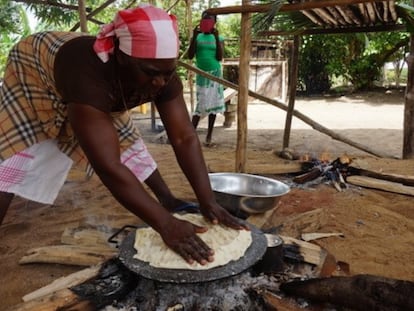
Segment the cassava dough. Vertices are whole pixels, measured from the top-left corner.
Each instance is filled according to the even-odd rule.
[[[204,265],[195,262],[191,265],[186,262],[183,258],[169,248],[163,241],[160,235],[150,227],[136,230],[136,237],[134,247],[137,251],[135,258],[148,263],[152,266],[158,268],[178,269],[205,270],[224,265],[233,260],[237,260],[242,257],[252,242],[252,236],[250,231],[244,230],[237,230],[220,225],[214,225],[205,220],[203,216],[198,214],[183,214],[185,215],[174,214],[175,217],[186,220],[197,225],[208,227],[208,231],[197,235],[215,252],[214,256],[215,260]]]

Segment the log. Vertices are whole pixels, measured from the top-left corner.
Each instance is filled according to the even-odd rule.
[[[370,275],[357,275],[350,277],[336,277],[313,279],[302,281],[294,281],[281,284],[280,289],[289,295],[310,300],[314,302],[335,304],[335,306],[349,308],[356,310],[366,311],[373,310],[379,311],[400,310],[414,310],[414,283],[409,281],[391,279],[383,277]]]
[[[19,261],[20,264],[37,263],[54,263],[71,265],[88,266],[95,265],[111,258],[117,254],[117,251],[109,247],[106,248],[102,247],[91,247],[68,245],[59,245],[55,246],[49,246],[36,248],[29,250],[25,256]]]
[[[90,267],[76,272],[64,277],[59,278],[54,281],[48,285],[47,285],[28,294],[23,297],[23,301],[26,302],[46,296],[58,291],[78,285],[98,275],[102,265],[95,265],[97,266]]]
[[[365,176],[378,179],[385,180],[397,183],[400,183],[406,186],[414,186],[414,176],[409,175],[405,175],[386,173],[378,172],[366,169],[364,169],[352,166],[348,166],[347,171],[348,175],[354,175]]]
[[[348,176],[346,181],[351,184],[368,188],[376,189],[385,191],[407,195],[414,196],[414,187],[406,186],[400,183],[393,182],[374,178],[365,176]]]

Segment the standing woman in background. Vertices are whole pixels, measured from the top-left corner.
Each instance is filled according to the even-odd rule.
[[[195,27],[189,48],[188,55],[191,60],[196,55],[196,66],[200,69],[216,77],[222,78],[222,72],[221,61],[223,57],[224,45],[224,41],[223,37],[219,35],[218,31],[215,27],[216,20],[216,16],[203,13],[199,26]],[[193,116],[192,121],[194,128],[197,128],[201,117],[208,115],[208,129],[205,142],[205,146],[212,146],[212,135],[217,113],[223,113],[225,109],[223,90],[223,86],[219,83],[211,80],[197,73],[196,78],[196,90],[197,104]]]

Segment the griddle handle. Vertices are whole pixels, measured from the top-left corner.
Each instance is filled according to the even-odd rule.
[[[108,243],[112,243],[117,245],[115,246],[118,247],[118,241],[114,240],[116,236],[117,236],[122,232],[129,228],[132,229],[137,229],[138,227],[139,226],[129,225],[125,225],[120,229],[118,230],[107,239]]]

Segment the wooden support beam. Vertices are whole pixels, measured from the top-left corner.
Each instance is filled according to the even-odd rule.
[[[324,8],[330,6],[347,6],[352,4],[356,4],[370,2],[388,2],[392,0],[385,1],[377,0],[325,0],[323,1],[309,1],[282,5],[279,12],[288,12],[305,10],[309,10],[319,8]],[[251,4],[244,4],[240,6],[231,6],[215,8],[210,8],[206,10],[209,14],[216,15],[230,14],[241,13],[264,13],[270,11],[274,5],[270,4],[257,5]]]

